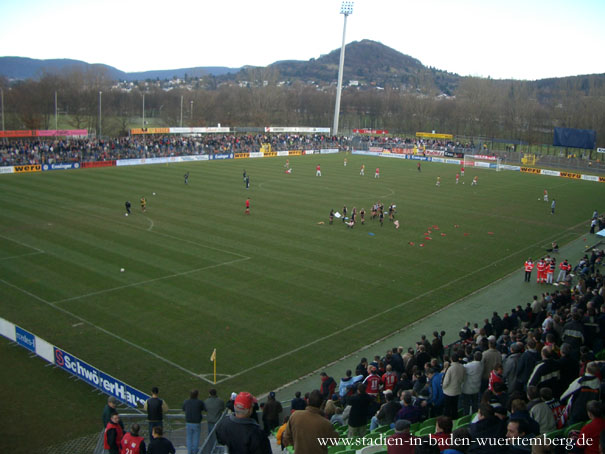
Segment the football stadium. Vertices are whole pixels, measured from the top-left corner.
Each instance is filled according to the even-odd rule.
[[[450,349],[433,352],[414,366],[409,360],[426,351],[420,337],[393,352],[406,360],[405,373],[397,375],[403,391],[423,374],[422,366],[436,357],[440,374],[443,362],[496,348],[504,355],[518,351],[512,344],[548,346],[547,333],[553,333],[586,363],[603,347],[597,330],[592,335],[602,301],[601,248],[598,235],[589,233],[592,218],[599,220],[605,193],[602,176],[596,171],[572,171],[509,162],[509,156],[488,152],[446,154],[449,146],[437,141],[410,141],[408,148],[360,146],[340,138],[322,146],[310,136],[308,149],[264,146],[253,152],[154,155],[44,164],[16,162],[0,180],[0,268],[3,376],[9,404],[2,421],[10,434],[19,434],[23,425],[57,429],[31,438],[31,449],[41,449],[100,429],[100,415],[109,395],[118,398],[121,412],[140,412],[155,385],[172,409],[178,410],[191,389],[199,389],[204,397],[211,387],[227,402],[232,392],[250,391],[261,402],[273,390],[288,408],[296,390],[307,393],[322,385],[319,373],[330,366],[336,386],[325,390],[329,398],[339,400],[337,381],[365,355],[371,362],[352,375],[382,376],[386,371],[384,351],[371,346],[389,339],[435,314],[456,314],[439,342]],[[563,278],[536,283],[536,270],[527,284],[522,278],[524,262],[554,257],[553,268],[568,259],[571,266]],[[471,312],[456,313],[458,303],[512,277],[503,302],[495,310],[489,296]],[[583,324],[581,345],[593,355],[581,351],[564,328],[578,318]],[[435,401],[434,407],[421,418],[434,423],[424,435],[434,432],[435,417],[446,413]],[[469,321],[470,338],[459,337],[458,319]],[[517,289],[538,297],[539,303],[525,310],[532,298],[518,299]],[[372,406],[376,411],[385,400],[381,393]],[[456,417],[475,413],[461,408]],[[418,398],[432,399],[436,396],[418,393]],[[545,379],[538,388],[551,386]]]

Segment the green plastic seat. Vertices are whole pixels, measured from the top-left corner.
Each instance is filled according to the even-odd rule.
[[[548,432],[550,433],[545,434],[546,438],[552,439],[556,439],[565,437],[565,433],[566,429],[564,427],[563,429],[559,429],[554,431]]]
[[[574,430],[580,430],[585,424],[586,426],[586,422],[578,422],[580,423],[576,423],[564,429],[565,430],[564,435],[566,438],[570,432]]]
[[[430,425],[430,426],[423,427],[415,433],[413,434],[416,436],[420,436],[418,437],[425,436],[431,434],[433,434],[435,430],[435,426],[434,425]]]

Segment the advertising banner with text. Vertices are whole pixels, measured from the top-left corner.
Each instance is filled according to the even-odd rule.
[[[105,393],[113,396],[131,407],[136,408],[144,404],[150,396],[105,373],[63,350],[54,346],[55,365],[60,368],[74,375],[94,387]]]

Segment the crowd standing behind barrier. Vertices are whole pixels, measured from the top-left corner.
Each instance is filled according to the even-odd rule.
[[[89,138],[43,139],[11,139],[4,143],[0,143],[0,166],[106,161],[119,159],[148,158],[190,155],[240,153],[258,152],[265,144],[270,144],[273,151],[292,150],[318,150],[324,148],[338,149],[344,151],[349,149],[350,141],[347,137],[335,137],[320,135],[266,135],[262,134],[252,135],[209,134],[201,137],[170,136],[166,135],[99,139]]]
[[[336,149],[343,151],[349,151],[353,149],[369,150],[373,147],[384,149],[402,148],[411,149],[416,147],[421,154],[423,149],[448,150],[461,154],[473,151],[474,145],[430,140],[380,136],[357,136],[353,137],[339,136],[287,134],[257,134],[251,135],[209,134],[195,137],[167,135],[139,136],[99,139],[94,138],[10,139],[0,144],[0,166],[47,164],[62,164],[129,159],[152,158],[190,155],[243,153],[258,152],[269,143],[272,151]]]

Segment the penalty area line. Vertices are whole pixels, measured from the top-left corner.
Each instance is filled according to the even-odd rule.
[[[164,357],[121,336],[93,323],[86,319],[61,307],[57,306],[41,297],[4,280],[0,278],[0,282],[29,296],[34,299],[76,319],[77,320],[98,330],[109,336],[121,341],[130,346],[144,352],[157,359],[181,371],[212,384],[214,383],[203,376],[206,374],[198,374]]]
[[[217,381],[218,384],[237,377],[253,370],[289,356],[323,341],[327,340],[375,319],[403,307],[452,285],[459,281],[466,279],[489,268],[507,260],[528,250],[537,247],[545,240],[543,239],[538,242],[536,242],[489,264],[479,268],[465,275],[445,283],[438,287],[434,288],[414,297],[364,319],[358,321],[327,335],[314,340],[306,344],[272,358],[266,360],[248,368],[240,371],[226,378]],[[575,229],[584,223],[580,223],[565,230],[561,233],[548,238],[546,240],[571,233]],[[433,315],[429,314],[405,326],[412,325]],[[455,301],[437,310],[440,311],[452,305],[454,305]],[[347,357],[354,354],[363,349],[363,348],[346,356]]]
[[[0,234],[0,238],[2,238],[30,249],[32,249],[38,253],[44,253],[45,251],[43,250],[30,245],[11,238],[1,235]],[[19,257],[17,256],[12,256],[14,257],[10,257],[10,258]],[[29,254],[22,254],[25,255],[33,255],[28,253]]]
[[[136,287],[142,285],[152,283],[177,277],[185,276],[191,274],[202,271],[249,260],[251,258],[242,258],[224,262],[223,262],[194,269],[161,277],[156,278],[123,285],[107,289],[97,291],[82,295],[67,298],[49,303],[54,306],[61,303],[67,302],[108,293],[128,288]]]

